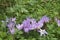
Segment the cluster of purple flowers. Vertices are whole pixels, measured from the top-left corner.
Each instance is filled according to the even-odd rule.
[[[8,19],[7,17],[6,23],[7,21],[7,26],[11,34],[14,34],[15,33],[15,29],[16,21],[15,22],[16,18],[10,18]]]
[[[16,18],[11,18],[7,19],[6,23],[7,21],[7,26],[11,34],[14,34],[15,32],[15,25],[17,29],[20,30],[24,30],[24,32],[28,32],[27,33],[32,30],[38,30],[36,31],[40,33],[40,36],[44,35],[45,37],[45,34],[49,34],[44,30],[46,29],[40,29],[43,27],[44,23],[50,22],[48,21],[50,20],[49,17],[45,16],[43,16],[37,23],[36,19],[30,18],[25,18],[27,19],[23,21],[22,24],[16,24],[16,20],[15,22]],[[60,26],[60,20],[55,19],[56,23],[57,21],[58,26]]]

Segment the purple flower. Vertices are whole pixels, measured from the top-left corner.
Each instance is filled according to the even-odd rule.
[[[15,18],[9,18],[7,24],[7,26],[9,30],[11,33],[12,35],[15,31],[14,30],[16,22],[15,23]]]
[[[15,21],[17,19],[15,18],[11,18],[11,21]]]
[[[26,32],[30,32],[28,31],[32,30],[36,28],[36,20],[35,19],[27,18],[27,19],[23,21],[23,28],[25,29],[22,29]]]
[[[16,27],[18,30],[24,29],[23,28],[23,24],[19,25],[21,24],[17,24]]]
[[[40,20],[39,22],[38,20],[37,27],[39,28],[43,27],[44,21],[45,20]]]
[[[43,20],[45,21],[43,22],[49,22],[49,17],[45,16],[44,16],[40,19]]]
[[[31,24],[29,29],[32,30],[36,29],[37,27],[37,23],[35,24]]]
[[[29,28],[24,28],[24,32],[29,32],[30,31]]]
[[[30,30],[33,30],[37,28],[37,23],[35,19],[31,19],[30,24]]]
[[[11,18],[7,19],[8,21],[7,26],[10,27],[14,27],[16,23],[16,21],[15,23],[16,18]]]
[[[58,26],[60,26],[60,19],[59,21],[56,17],[55,20],[56,21]]]
[[[15,33],[15,29],[13,28],[9,30],[11,34],[14,34]]]
[[[31,19],[30,21],[32,24],[36,24],[37,23],[35,19]]]
[[[26,33],[27,31],[28,33],[30,24],[29,20],[24,20],[23,23],[23,29]]]
[[[38,29],[43,27],[44,23],[49,22],[49,18],[46,16],[44,16],[38,21],[37,26]]]
[[[57,20],[57,25],[60,26],[60,20]]]
[[[13,28],[15,25],[15,23],[13,22],[9,22],[7,25],[8,28]]]

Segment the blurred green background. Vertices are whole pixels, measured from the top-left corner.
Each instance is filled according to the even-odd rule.
[[[59,28],[54,20],[55,16],[56,17],[60,18],[60,0],[0,0],[0,40],[60,40],[60,26]],[[28,17],[35,18],[37,20],[38,20],[43,16],[46,15],[49,17],[50,17],[51,21],[51,22],[46,24],[46,29],[48,33],[48,35],[41,37],[40,34],[35,31],[31,31],[30,33],[25,33],[22,31],[18,31],[16,28],[17,32],[17,33],[13,35],[12,35],[9,33],[7,33],[8,29],[5,25],[5,23],[2,23],[1,20],[5,20],[7,16],[8,17],[16,17],[17,18],[16,22],[19,23],[20,23],[25,19]]]

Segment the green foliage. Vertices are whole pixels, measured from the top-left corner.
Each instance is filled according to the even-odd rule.
[[[60,18],[60,0],[0,0],[0,40],[60,40],[60,27],[57,27],[57,26],[54,20],[54,17],[56,17]],[[41,35],[35,31],[32,31],[28,33],[24,33],[23,31],[19,31],[16,29],[17,32],[13,35],[12,35],[6,32],[8,32],[8,29],[5,27],[7,26],[3,26],[6,24],[3,23],[2,25],[1,20],[5,20],[7,16],[8,17],[16,17],[17,18],[16,22],[19,23],[20,23],[25,19],[27,18],[25,17],[31,17],[37,19],[35,20],[39,20],[43,15],[46,15],[51,18],[51,22],[49,23],[47,23],[46,29],[48,33],[49,34],[43,37],[39,36]]]

